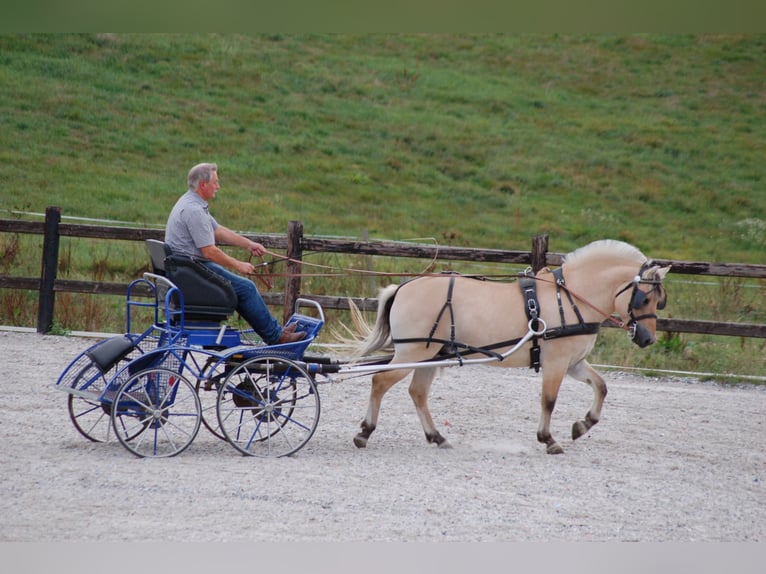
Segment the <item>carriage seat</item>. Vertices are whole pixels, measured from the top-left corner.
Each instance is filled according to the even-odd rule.
[[[236,311],[237,296],[230,282],[214,272],[192,257],[172,253],[168,245],[161,241],[150,239],[146,241],[154,274],[167,277],[183,293],[184,305],[184,316],[186,320],[219,321],[225,320]],[[176,311],[179,307],[178,297],[171,297],[171,305]]]

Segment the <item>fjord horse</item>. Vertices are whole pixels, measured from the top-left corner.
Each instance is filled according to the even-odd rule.
[[[554,272],[544,268],[526,282],[492,282],[454,274],[419,277],[401,285],[390,285],[380,291],[376,324],[359,346],[356,355],[362,357],[393,344],[394,352],[389,364],[392,369],[374,373],[367,412],[353,443],[363,449],[377,425],[382,398],[390,388],[414,370],[409,390],[428,442],[443,447],[451,446],[434,425],[428,406],[428,395],[438,367],[432,364],[444,356],[466,359],[497,353],[499,360],[488,363],[501,367],[537,367],[542,369],[541,413],[537,434],[538,440],[546,445],[548,454],[558,454],[564,451],[550,433],[550,422],[562,381],[566,374],[591,386],[594,394],[593,402],[585,417],[572,425],[572,438],[577,439],[598,423],[607,389],[605,381],[586,360],[595,343],[599,325],[608,318],[628,330],[634,342],[643,348],[655,342],[656,310],[664,308],[667,297],[661,283],[670,268],[654,264],[632,245],[614,240],[600,240],[584,246],[565,256],[561,267]],[[531,330],[544,332],[505,358],[500,355]],[[426,361],[424,366],[394,368],[397,363],[417,363]]]

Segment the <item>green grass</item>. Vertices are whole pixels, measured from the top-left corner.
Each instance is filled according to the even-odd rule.
[[[431,237],[442,244],[528,250],[532,235],[550,233],[550,250],[564,253],[593,240],[609,237],[630,241],[650,257],[689,260],[763,263],[766,244],[766,198],[763,163],[766,152],[766,35],[277,35],[4,35],[0,41],[0,210],[42,213],[47,205],[61,205],[64,216],[87,217],[160,227],[185,184],[186,171],[199,160],[219,163],[222,188],[212,209],[218,220],[237,230],[284,233],[287,220],[302,220],[307,234],[402,240]],[[146,260],[140,248],[113,242],[110,246],[70,239],[63,274],[72,278],[135,276]],[[671,274],[670,291],[684,295],[670,302],[667,315],[706,319],[721,287],[691,287]],[[3,265],[17,274],[39,274],[39,238],[22,238],[17,256]],[[758,341],[745,341],[737,355],[744,371],[766,374]],[[721,318],[763,321],[763,285],[758,286],[751,312],[730,304]],[[21,320],[30,303],[4,291],[3,321]],[[357,281],[341,287],[354,296],[365,284]],[[731,341],[719,337],[721,363]],[[671,359],[682,351],[662,349]],[[8,253],[8,237],[0,245]]]

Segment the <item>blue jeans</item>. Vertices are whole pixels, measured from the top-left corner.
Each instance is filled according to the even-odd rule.
[[[254,283],[250,280],[236,274],[213,262],[205,262],[206,266],[214,272],[230,281],[237,296],[237,310],[242,318],[246,320],[267,345],[276,344],[282,333],[282,328],[277,320],[273,316],[267,307]]]

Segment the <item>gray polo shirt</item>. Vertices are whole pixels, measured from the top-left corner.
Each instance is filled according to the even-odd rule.
[[[207,202],[194,192],[190,190],[180,197],[171,211],[167,223],[165,233],[165,241],[173,252],[202,258],[201,248],[215,244],[214,230],[219,226],[216,220],[209,214]]]

